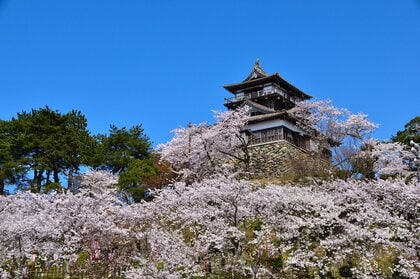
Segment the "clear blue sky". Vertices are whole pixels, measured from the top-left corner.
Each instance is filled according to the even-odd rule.
[[[128,127],[141,123],[155,145],[171,139],[170,130],[193,122],[212,121],[211,109],[222,110],[225,97],[230,94],[221,87],[225,84],[241,81],[248,75],[256,59],[260,57],[261,65],[268,73],[278,72],[287,80],[302,90],[319,99],[331,99],[335,105],[368,114],[371,120],[381,125],[374,136],[380,139],[387,139],[420,112],[420,0],[345,0],[315,1],[309,0],[269,1],[225,0],[221,1],[97,0],[0,0],[0,119],[10,119],[18,112],[47,105],[62,112],[77,108],[87,116],[91,133],[106,133],[111,123]]]

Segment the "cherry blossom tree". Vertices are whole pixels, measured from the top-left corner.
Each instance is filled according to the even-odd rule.
[[[308,128],[313,128],[314,133],[315,131],[322,132],[317,136],[324,136],[337,142],[341,143],[348,137],[361,140],[379,126],[367,120],[367,115],[362,113],[352,114],[349,110],[333,106],[331,100],[321,100],[319,101],[299,102],[291,112],[299,121],[298,124]]]
[[[184,180],[191,181],[203,178],[216,173],[223,169],[229,168],[238,170],[247,171],[249,167],[248,138],[244,132],[244,128],[248,117],[249,107],[244,107],[238,110],[222,112],[215,112],[216,123],[212,125],[205,123],[201,123],[197,125],[191,124],[184,128],[175,129],[173,132],[175,134],[172,140],[165,144],[160,145],[157,149],[161,156],[162,160],[169,162],[172,166],[181,176]]]
[[[226,165],[246,173],[249,169],[250,159],[248,147],[249,143],[246,131],[246,123],[249,116],[249,109],[245,107],[236,111],[229,111],[221,113],[216,113],[216,124],[210,125],[203,123],[197,125],[191,124],[187,127],[174,130],[175,137],[169,142],[158,147],[163,160],[167,160],[182,177],[190,182],[220,172],[220,168],[226,169]],[[321,155],[323,147],[333,145],[334,165],[343,169],[351,170],[351,158],[357,153],[362,142],[377,126],[368,120],[366,114],[352,114],[346,109],[334,107],[330,101],[300,102],[294,108],[288,111],[297,125],[310,134],[314,140],[312,145],[320,147],[317,153]]]
[[[340,273],[350,272],[354,277],[374,277],[401,272],[408,278],[416,278],[419,274],[419,256],[417,252],[420,243],[416,237],[418,230],[417,216],[419,189],[413,184],[406,185],[404,181],[337,181],[306,187],[294,185],[255,185],[245,181],[232,180],[223,176],[187,185],[183,183],[174,184],[174,189],[162,191],[152,203],[144,204],[144,210],[153,212],[153,223],[173,238],[178,239],[182,255],[179,259],[168,252],[169,247],[160,246],[158,256],[152,257],[143,257],[143,266],[130,271],[132,278],[145,275],[145,266],[159,266],[159,270],[148,270],[150,278],[158,278],[167,274],[181,276],[204,275],[210,273],[226,276],[253,276],[257,278],[267,276],[290,278],[312,276],[336,276]],[[387,260],[386,267],[377,264]],[[160,244],[171,241],[160,240]],[[190,266],[181,270],[180,266]]]
[[[2,221],[0,231],[0,244],[2,248],[0,252],[0,263],[6,263],[11,271],[15,267],[14,272],[19,272],[20,268],[25,266],[27,260],[34,262],[39,259],[49,263],[69,262],[74,263],[83,251],[90,255],[91,259],[109,256],[97,249],[98,243],[111,243],[111,239],[123,239],[127,232],[123,227],[117,227],[117,214],[119,202],[114,194],[117,181],[117,177],[105,172],[94,172],[86,174],[80,182],[80,188],[78,194],[68,193],[37,194],[25,192],[5,197],[0,200],[0,217]]]
[[[109,172],[97,171],[90,172],[75,179],[70,190],[62,193],[39,194],[24,192],[9,196],[0,196],[0,278],[17,278],[27,276],[27,270],[41,262],[47,269],[51,266],[66,266],[69,274],[84,270],[87,277],[111,277],[120,269],[126,278],[204,278],[212,276],[222,278],[338,278],[342,277],[363,278],[420,278],[419,232],[420,189],[415,181],[404,179],[400,174],[409,175],[408,163],[419,157],[419,146],[413,142],[411,153],[396,143],[365,142],[365,148],[357,156],[372,164],[373,171],[381,177],[392,176],[390,180],[341,180],[281,185],[257,183],[239,179],[238,173],[245,173],[249,164],[248,139],[244,130],[249,109],[245,108],[236,111],[217,113],[215,125],[199,124],[176,130],[174,139],[158,148],[164,161],[168,161],[183,178],[166,188],[153,190],[154,200],[130,205],[119,199],[117,189],[118,177]],[[376,127],[361,114],[354,115],[343,109],[337,109],[328,102],[299,104],[294,113],[300,125],[321,141],[327,139],[337,142],[353,141],[359,143]]]
[[[128,278],[181,278],[215,276],[226,278],[290,278],[351,276],[358,278],[399,277],[406,278],[418,278],[420,269],[419,250],[420,245],[418,219],[420,190],[417,184],[401,180],[347,181],[339,180],[310,185],[262,185],[223,175],[218,175],[188,184],[184,182],[176,182],[171,189],[156,190],[154,201],[128,205],[120,202],[115,194],[116,177],[108,173],[93,172],[79,179],[79,192],[43,194],[24,193],[0,198],[0,264],[3,278],[22,277],[23,269],[40,260],[50,265],[63,265],[92,271],[97,264],[106,267],[101,274],[89,273],[89,276],[109,276],[117,267],[125,270],[124,276]]]
[[[333,160],[334,166],[344,169],[351,169],[351,163],[350,159],[357,153],[362,142],[371,132],[375,130],[378,126],[367,119],[367,115],[362,113],[352,114],[349,110],[333,106],[331,100],[322,100],[318,101],[308,101],[299,103],[289,112],[297,119],[296,124],[300,126],[307,131],[316,139],[320,142],[330,141],[333,146]]]
[[[414,169],[418,170],[417,171],[417,181],[420,182],[420,145],[412,140],[413,141],[410,141],[411,148],[410,150],[412,153],[414,157],[413,164],[414,162]]]
[[[371,162],[371,171],[378,177],[394,177],[398,175],[404,177],[413,176],[412,169],[415,158],[415,155],[411,152],[403,145],[397,142],[380,142],[376,140],[370,139],[363,143],[362,149],[355,157],[356,161]]]

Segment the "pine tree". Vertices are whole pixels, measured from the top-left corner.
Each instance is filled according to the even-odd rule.
[[[404,126],[404,130],[400,131],[398,131],[396,135],[392,137],[392,141],[397,142],[404,143],[402,144],[409,145],[411,140],[417,143],[420,143],[420,116],[416,116],[407,123]]]

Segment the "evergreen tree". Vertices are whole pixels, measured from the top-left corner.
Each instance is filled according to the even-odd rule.
[[[131,161],[126,171],[120,174],[119,179],[119,190],[126,194],[135,202],[139,202],[146,198],[146,191],[148,186],[149,188],[148,182],[150,178],[157,175],[157,170],[151,158],[141,160],[137,159]]]
[[[78,172],[81,165],[89,165],[90,157],[94,151],[93,148],[94,140],[87,129],[87,118],[79,111],[73,110],[65,115],[66,124],[63,128],[63,151],[62,157],[64,165],[63,164],[64,169],[63,173],[67,175],[68,187],[71,187],[73,175]]]
[[[119,174],[119,190],[129,196],[128,199],[132,199],[137,202],[144,198],[148,179],[158,174],[151,152],[151,144],[149,138],[144,134],[144,130],[139,124],[129,129],[125,128],[119,128],[111,124],[109,135],[105,135],[101,134],[96,137],[98,143],[95,154],[92,158],[92,164],[95,168],[109,171],[115,174]]]
[[[47,189],[60,187],[61,182],[59,177],[66,176],[70,187],[73,175],[79,170],[80,165],[87,161],[85,158],[88,153],[89,142],[92,140],[87,129],[87,121],[84,115],[80,112],[74,110],[66,114],[62,114],[47,107],[36,110],[34,108],[30,113],[26,112],[18,113],[17,118],[14,118],[10,121],[8,131],[13,144],[9,144],[8,151],[15,155],[13,159],[15,165],[19,165],[21,169],[31,172],[29,182],[30,189],[34,192],[41,192],[45,186],[53,183],[53,187],[47,187]]]
[[[127,130],[124,126],[122,129],[118,128],[114,125],[111,125],[109,135],[100,134],[96,137],[99,144],[96,147],[96,157],[92,163],[95,168],[111,171],[114,174],[118,174],[126,171],[133,160],[139,160],[148,159],[151,154],[151,144],[149,138],[144,134],[144,130],[141,125],[137,125]]]
[[[420,116],[416,116],[407,123],[405,124],[404,129],[405,130],[399,131],[398,131],[396,135],[392,137],[392,141],[402,143],[406,145],[409,145],[411,140],[412,140],[417,143],[420,143]]]
[[[11,131],[11,127],[12,123],[9,121],[0,120],[0,195],[5,195],[5,186],[9,184],[17,184],[21,175],[24,171],[17,162],[18,152],[17,148],[13,148],[13,141],[14,137]]]
[[[145,189],[148,179],[158,175],[157,162],[151,154],[151,143],[140,124],[129,129],[121,128],[111,125],[109,135],[99,135],[93,138],[87,129],[87,119],[80,111],[74,110],[64,114],[46,107],[25,112],[18,113],[16,117],[9,121],[0,121],[0,194],[4,194],[5,185],[12,184],[36,193],[45,192],[52,190],[61,191],[63,178],[67,180],[67,189],[71,189],[73,178],[83,165],[105,170],[121,175],[119,188],[137,202],[144,197]]]

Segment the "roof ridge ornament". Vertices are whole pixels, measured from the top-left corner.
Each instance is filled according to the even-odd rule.
[[[244,82],[269,76],[268,72],[267,74],[261,67],[260,64],[260,60],[261,59],[257,58],[253,68],[251,72],[248,76],[244,81]]]
[[[257,58],[255,63],[254,68],[256,67],[260,68],[260,60],[261,59]]]

